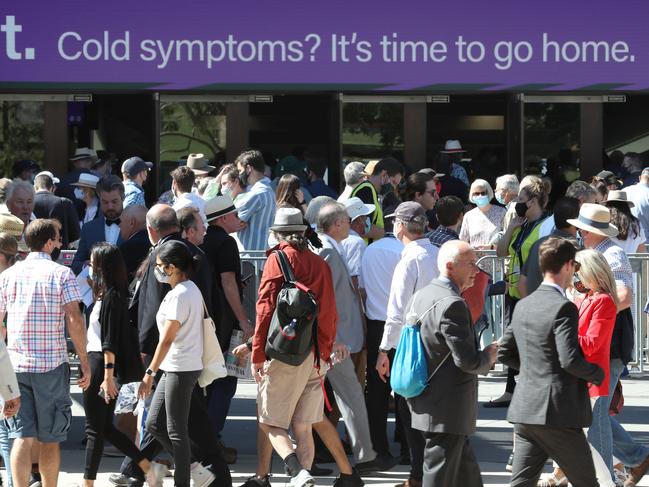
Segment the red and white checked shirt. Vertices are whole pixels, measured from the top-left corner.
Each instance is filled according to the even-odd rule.
[[[67,349],[64,328],[65,327],[63,306],[74,301],[81,302],[81,296],[74,274],[68,268],[53,262],[47,253],[32,252],[22,261],[3,272],[0,276],[0,312],[7,313],[7,326],[8,350],[15,372],[43,373],[54,369],[67,360]]]

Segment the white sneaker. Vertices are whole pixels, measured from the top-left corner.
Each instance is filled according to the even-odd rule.
[[[163,487],[163,480],[168,473],[168,469],[166,465],[156,462],[151,462],[151,467],[149,471],[146,475],[146,482],[149,487]]]
[[[209,487],[216,479],[215,475],[209,469],[205,467],[199,462],[194,462],[191,466],[191,478],[193,487]]]
[[[306,469],[302,469],[297,475],[291,478],[289,485],[292,487],[310,487],[315,485],[315,481],[311,474]]]

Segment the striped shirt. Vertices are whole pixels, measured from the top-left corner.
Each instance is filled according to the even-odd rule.
[[[64,304],[81,301],[79,289],[74,275],[70,269],[53,262],[47,253],[31,252],[25,259],[2,273],[0,277],[0,312],[7,313],[7,331],[9,355],[16,372],[43,373],[54,369],[67,360],[67,349],[64,328]]]
[[[142,187],[133,181],[129,180],[124,182],[125,196],[123,204],[123,208],[127,208],[128,206],[139,205],[146,206],[145,201],[145,196]]]
[[[632,290],[633,290],[633,272],[628,257],[622,248],[617,245],[609,238],[605,238],[602,242],[593,249],[600,252],[601,252],[606,260],[610,267],[617,286],[625,286]]]
[[[265,250],[267,247],[269,229],[273,222],[275,211],[275,196],[270,184],[270,180],[265,177],[255,183],[245,195],[237,206],[237,212],[240,219],[247,223],[247,227],[237,233],[238,237],[242,244],[245,250]]]

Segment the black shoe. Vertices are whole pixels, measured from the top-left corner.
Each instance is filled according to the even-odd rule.
[[[364,483],[356,469],[354,468],[351,475],[340,474],[333,483],[333,487],[363,487]]]
[[[355,467],[358,473],[362,475],[375,472],[380,472],[389,470],[394,467],[397,463],[396,459],[390,455],[380,455],[382,456],[377,456],[374,460],[366,462],[356,464]]]
[[[259,479],[255,474],[247,479],[245,483],[239,487],[271,487],[270,480],[270,475],[266,475],[263,480]]]
[[[405,452],[407,453],[403,453],[399,458],[399,465],[404,465],[406,466],[411,465],[411,458],[409,452]]]

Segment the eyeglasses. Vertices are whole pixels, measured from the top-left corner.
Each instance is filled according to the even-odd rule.
[[[485,191],[474,191],[471,196],[486,196],[487,194],[487,192]]]

